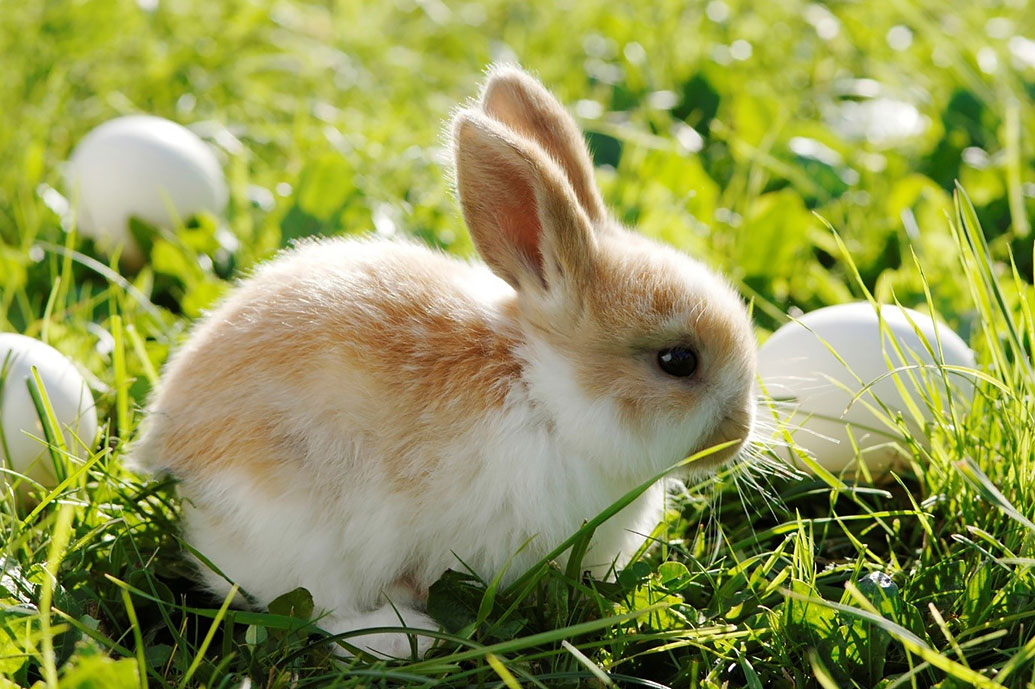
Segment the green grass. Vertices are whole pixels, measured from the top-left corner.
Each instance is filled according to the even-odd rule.
[[[1035,687],[1035,386],[1029,357],[1035,334],[1031,217],[1035,208],[1035,71],[1014,36],[1035,27],[1031,4],[877,0],[865,3],[629,2],[546,4],[239,0],[210,3],[161,0],[149,11],[128,0],[0,2],[0,329],[43,338],[74,359],[91,380],[105,431],[91,455],[70,459],[55,449],[66,480],[31,510],[0,497],[0,686],[129,687],[487,686],[860,687]],[[462,255],[472,251],[447,185],[440,130],[452,106],[475,94],[485,64],[508,55],[518,58],[578,112],[593,147],[604,197],[620,219],[719,266],[753,302],[760,340],[786,319],[783,314],[867,296],[939,312],[978,352],[980,380],[974,405],[907,437],[910,464],[878,487],[735,468],[688,487],[654,535],[658,544],[612,582],[595,582],[545,563],[508,588],[453,572],[435,586],[430,606],[448,630],[442,650],[421,662],[334,661],[313,625],[305,592],[288,592],[266,613],[238,611],[197,591],[181,555],[174,488],[129,474],[119,462],[168,351],[237,274],[299,236],[367,232],[376,220]],[[113,116],[144,111],[200,127],[222,156],[233,196],[225,218],[208,218],[155,238],[143,270],[122,273],[63,219],[61,164],[85,132]],[[925,127],[889,144],[855,139],[835,115],[866,101],[876,85],[881,95],[914,103]]]

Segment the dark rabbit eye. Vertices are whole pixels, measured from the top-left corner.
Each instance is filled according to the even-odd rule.
[[[698,358],[694,351],[686,347],[675,347],[662,350],[658,353],[658,364],[664,372],[670,375],[678,377],[687,377],[692,375],[696,370],[698,362]]]

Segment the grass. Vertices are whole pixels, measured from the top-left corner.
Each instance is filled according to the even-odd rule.
[[[1031,217],[1035,204],[1035,71],[1023,33],[1035,24],[1031,5],[916,1],[824,4],[727,2],[569,3],[553,8],[514,3],[300,1],[12,2],[2,3],[0,116],[0,328],[47,340],[77,362],[93,386],[104,431],[91,452],[71,457],[54,447],[64,480],[32,509],[19,507],[9,491],[0,500],[0,686],[129,687],[487,686],[900,687],[1035,687],[1035,385],[1029,357],[1035,334]],[[443,650],[420,662],[332,661],[304,591],[286,592],[266,614],[234,609],[197,591],[182,558],[173,486],[132,476],[119,462],[162,363],[194,317],[221,295],[231,278],[299,236],[368,231],[409,233],[461,255],[472,253],[444,175],[440,128],[453,105],[473,95],[485,63],[517,57],[575,108],[594,149],[603,195],[620,219],[721,267],[753,303],[760,340],[785,320],[784,313],[870,296],[940,313],[977,351],[979,384],[974,404],[906,435],[910,463],[879,486],[734,468],[685,489],[653,536],[657,545],[611,582],[590,581],[545,562],[505,589],[457,570],[437,583],[429,606],[446,628]],[[153,237],[149,263],[127,272],[71,230],[60,165],[87,130],[114,116],[141,111],[196,125],[221,154],[232,199],[225,218],[207,218]],[[913,104],[915,129],[891,141],[853,120],[876,96]],[[568,544],[584,546],[588,527]]]

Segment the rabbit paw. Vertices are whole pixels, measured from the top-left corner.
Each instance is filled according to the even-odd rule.
[[[322,625],[330,634],[339,634],[380,627],[409,627],[415,632],[382,632],[349,636],[343,640],[353,647],[382,658],[395,659],[407,659],[423,657],[436,640],[432,636],[421,634],[420,630],[439,630],[439,625],[425,613],[406,607],[387,605],[370,612],[356,612],[349,614],[336,613],[325,618]],[[336,646],[335,651],[342,655],[351,656],[352,652],[341,646]]]

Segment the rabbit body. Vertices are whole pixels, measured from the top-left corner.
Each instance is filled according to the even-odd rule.
[[[234,580],[261,605],[297,585],[310,589],[327,630],[335,633],[376,626],[438,627],[422,610],[429,586],[448,568],[469,567],[488,580],[510,561],[504,580],[521,572],[632,488],[687,455],[726,440],[746,440],[752,423],[753,337],[743,305],[727,284],[690,257],[623,229],[607,217],[592,181],[592,168],[574,122],[537,82],[516,69],[499,69],[489,78],[479,111],[460,111],[454,123],[458,194],[475,243],[488,265],[469,263],[406,241],[339,239],[306,242],[261,267],[200,323],[166,367],[133,456],[138,465],[179,477],[186,539],[222,572],[200,567],[208,587],[223,593]],[[662,515],[665,488],[659,483],[598,529],[583,564],[601,576],[633,555]],[[659,370],[659,353],[681,343],[693,350],[697,368],[685,379]],[[349,639],[354,644],[390,656],[410,655],[408,637],[384,632]],[[711,467],[736,453],[732,447],[708,461]],[[423,654],[431,638],[417,637],[417,651]]]

